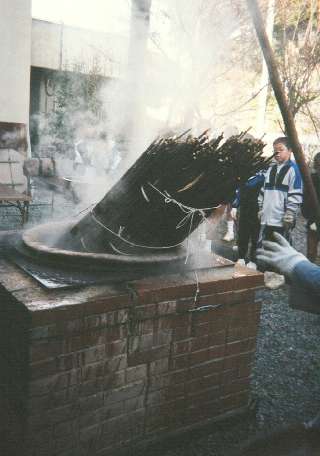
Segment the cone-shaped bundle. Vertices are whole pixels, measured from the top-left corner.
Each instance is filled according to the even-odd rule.
[[[265,168],[270,160],[262,156],[264,145],[262,141],[249,138],[243,133],[229,138],[224,143],[222,135],[211,141],[205,133],[198,137],[186,136],[161,138],[153,142],[149,147],[97,205],[61,239],[59,244],[70,249],[90,252],[134,254],[142,254],[179,245],[216,207],[233,199],[237,187],[257,172]]]

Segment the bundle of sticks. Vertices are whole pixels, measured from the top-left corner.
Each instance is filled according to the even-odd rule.
[[[72,228],[65,240],[74,249],[92,252],[127,254],[141,254],[155,250],[171,248],[178,245],[218,206],[232,201],[237,187],[245,182],[250,177],[267,167],[270,159],[262,156],[265,144],[261,141],[247,136],[246,132],[231,137],[224,141],[222,135],[214,139],[209,139],[207,131],[197,137],[187,134],[156,139],[97,205]]]

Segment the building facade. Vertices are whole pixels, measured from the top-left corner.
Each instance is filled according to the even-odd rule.
[[[3,71],[0,72],[0,122],[11,124],[24,124],[28,127],[30,120],[42,115],[46,115],[54,109],[54,86],[52,82],[59,71],[77,71],[85,77],[86,73],[90,72],[94,65],[99,66],[99,71],[104,78],[116,78],[121,77],[126,59],[127,45],[127,38],[89,30],[52,23],[32,18],[31,11],[31,0],[0,0],[1,7],[0,24],[1,35],[0,50]],[[37,129],[32,128],[33,140],[36,144]]]

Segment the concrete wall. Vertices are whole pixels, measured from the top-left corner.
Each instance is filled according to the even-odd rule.
[[[23,123],[27,123],[29,115],[29,99],[30,69],[31,57],[30,53],[31,45],[31,0],[0,0],[0,31],[0,50],[1,60],[0,83],[0,121]]]
[[[33,19],[32,24],[32,39],[31,66],[52,69],[72,69],[73,65],[85,64],[84,70],[90,70],[94,62],[98,61],[105,76],[112,77],[117,77],[123,72],[123,66],[126,62],[127,44],[127,39],[119,36],[73,27]]]
[[[127,39],[108,34],[31,19],[31,0],[0,0],[0,50],[1,60],[0,83],[0,122],[29,123],[30,71],[30,66],[52,69],[67,68],[72,69],[74,64],[85,64],[84,70],[90,71],[94,62],[99,61],[101,71],[107,76],[118,77],[123,71],[123,67],[126,61],[127,45]]]

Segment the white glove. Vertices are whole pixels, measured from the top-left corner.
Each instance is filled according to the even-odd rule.
[[[273,235],[276,241],[277,242],[265,241],[262,242],[263,248],[258,249],[256,255],[258,261],[266,265],[271,266],[273,270],[277,270],[282,274],[290,278],[294,268],[298,263],[302,261],[307,260],[305,256],[299,252],[298,252],[289,244],[285,238],[278,233],[274,232]]]
[[[232,208],[230,212],[230,215],[233,220],[236,220],[237,214],[237,208]]]
[[[315,222],[314,221],[311,225],[310,223],[309,229],[312,231],[317,231],[317,227]]]
[[[287,230],[293,228],[295,225],[295,215],[292,211],[288,210],[287,210],[284,215],[282,219],[283,227]]]

